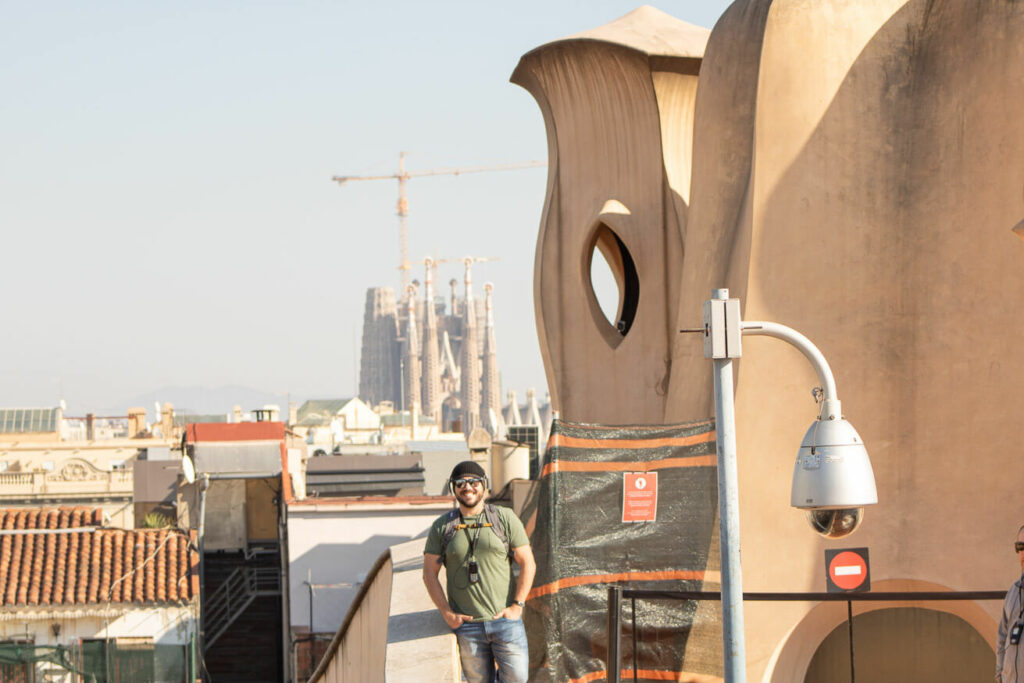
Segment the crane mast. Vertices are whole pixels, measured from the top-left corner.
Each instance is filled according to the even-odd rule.
[[[399,239],[401,286],[400,292],[407,292],[412,266],[408,258],[408,212],[407,183],[409,179],[416,177],[451,175],[457,176],[464,174],[484,172],[513,170],[547,166],[544,161],[534,161],[492,165],[445,168],[410,172],[405,169],[405,152],[400,152],[398,169],[396,173],[381,175],[355,175],[333,176],[331,180],[342,185],[350,181],[389,180],[393,179],[398,181],[397,215],[399,219]]]

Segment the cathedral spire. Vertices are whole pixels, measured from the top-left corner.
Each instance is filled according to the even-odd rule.
[[[504,421],[507,426],[516,426],[522,424],[520,408],[515,390],[509,390],[507,393],[507,402],[504,413]]]
[[[422,405],[424,414],[434,418],[440,425],[441,419],[441,368],[436,309],[434,304],[433,281],[434,261],[428,257],[424,260],[425,268],[425,289],[424,310],[425,321],[422,357],[422,365],[423,377],[422,381],[423,397]]]
[[[501,412],[500,393],[500,382],[497,357],[494,325],[493,302],[493,284],[488,282],[484,285],[486,318],[482,365],[482,398],[480,411],[486,428],[490,431],[493,436],[503,436],[503,421]]]
[[[405,397],[406,404],[405,409],[419,413],[421,387],[420,382],[421,373],[420,364],[420,348],[416,318],[416,287],[410,284],[407,288],[407,295],[406,299],[407,309],[406,335],[407,343],[404,362],[406,390]]]
[[[470,256],[464,259],[465,269],[465,291],[461,355],[462,381],[461,385],[463,417],[463,432],[468,435],[472,430],[480,425],[480,371],[476,314],[476,308],[472,292],[471,269],[473,260]]]

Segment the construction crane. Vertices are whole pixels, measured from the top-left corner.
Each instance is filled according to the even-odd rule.
[[[512,170],[547,166],[545,161],[534,161],[484,166],[474,166],[455,168],[442,168],[410,172],[405,169],[405,152],[400,152],[399,168],[396,173],[383,175],[349,176],[333,176],[331,180],[342,185],[350,181],[383,180],[394,179],[398,180],[398,191],[397,214],[399,218],[400,263],[399,268],[401,272],[401,292],[405,292],[409,284],[409,276],[412,266],[408,259],[408,201],[406,193],[406,185],[408,180],[415,177],[449,175],[458,175],[474,173]]]

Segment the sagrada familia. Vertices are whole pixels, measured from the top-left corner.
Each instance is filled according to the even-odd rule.
[[[363,326],[359,396],[373,407],[389,401],[395,410],[407,411],[441,426],[443,431],[468,433],[481,426],[495,436],[503,435],[508,425],[545,423],[533,391],[528,391],[526,410],[521,410],[514,393],[509,391],[508,405],[502,410],[491,283],[484,284],[485,295],[482,300],[474,296],[471,275],[472,257],[462,259],[465,266],[463,298],[458,296],[456,278],[449,281],[450,295],[447,299],[434,293],[437,262],[426,258],[423,296],[419,297],[417,281],[410,284],[400,302],[391,286],[367,289]]]

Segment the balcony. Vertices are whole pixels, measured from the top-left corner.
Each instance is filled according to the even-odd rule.
[[[98,470],[88,463],[80,460],[68,460],[52,471],[14,472],[0,472],[0,500],[9,501],[13,499],[39,498],[48,499],[70,499],[99,496],[131,499],[133,492],[133,474],[131,470],[120,470],[108,471]]]

